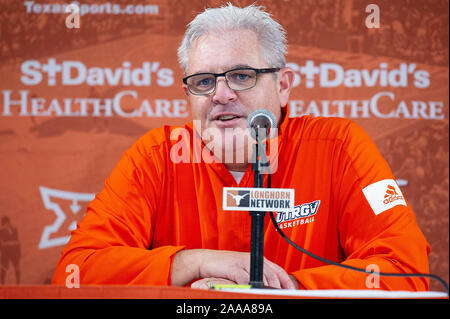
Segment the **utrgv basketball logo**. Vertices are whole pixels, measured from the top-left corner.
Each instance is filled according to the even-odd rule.
[[[78,193],[46,188],[47,187],[39,187],[41,195],[45,208],[52,211],[56,216],[56,218],[52,225],[45,226],[40,240],[39,247],[41,249],[57,246],[65,245],[70,240],[70,232],[76,228],[77,221],[81,219],[82,215],[80,212],[85,212],[87,206],[94,198],[96,194],[84,193]]]
[[[289,228],[314,222],[316,213],[317,214],[320,203],[320,199],[312,202],[299,205],[295,205],[293,212],[278,212],[276,220],[280,228]]]

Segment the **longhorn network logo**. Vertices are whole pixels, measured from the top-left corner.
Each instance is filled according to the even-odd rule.
[[[85,211],[87,206],[94,198],[96,194],[84,193],[78,193],[52,189],[43,186],[39,187],[44,206],[55,214],[56,218],[52,224],[44,227],[39,244],[39,249],[43,249],[58,246],[64,245],[70,240],[70,232],[76,228],[77,221],[81,219],[82,215],[80,212]]]
[[[251,191],[239,191],[231,190],[227,192],[228,196],[227,201],[228,201],[227,205],[231,207],[245,207],[249,206],[250,192]]]
[[[295,193],[294,189],[257,188],[238,188],[223,187],[223,203],[222,207],[224,211],[252,211],[269,212],[292,211],[294,208],[294,199]]]

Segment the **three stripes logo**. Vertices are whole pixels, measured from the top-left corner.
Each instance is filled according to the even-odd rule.
[[[374,213],[377,215],[399,205],[407,206],[407,204],[400,189],[398,185],[394,179],[385,179],[376,182],[365,187],[362,191]]]
[[[393,202],[397,200],[402,200],[404,199],[403,196],[399,195],[396,190],[392,185],[388,185],[387,188],[386,193],[384,197],[383,203],[386,204],[392,203]]]

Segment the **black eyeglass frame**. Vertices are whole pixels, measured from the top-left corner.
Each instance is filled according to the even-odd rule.
[[[189,92],[195,95],[206,96],[204,95],[209,95],[215,92],[217,84],[217,77],[221,77],[222,76],[225,78],[227,85],[231,90],[236,91],[242,91],[250,89],[256,86],[258,75],[258,74],[271,73],[277,72],[281,70],[281,68],[265,68],[259,69],[248,67],[241,67],[243,68],[238,68],[232,69],[222,73],[214,73],[206,72],[193,74],[185,77],[182,80],[185,85],[187,85]],[[240,70],[251,70],[255,71],[256,75],[256,79],[254,85],[248,88],[237,90],[230,88],[227,77],[226,76],[227,73],[235,71],[239,71]],[[214,83],[214,87],[212,91],[208,93],[202,93],[202,94],[191,92],[189,84],[188,86],[187,80],[190,78],[199,75],[213,75],[214,77],[215,82]]]

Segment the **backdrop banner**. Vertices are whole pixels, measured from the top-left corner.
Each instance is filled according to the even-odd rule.
[[[88,204],[103,187],[103,183],[123,153],[138,138],[150,129],[164,125],[181,125],[191,120],[191,112],[181,85],[183,73],[178,64],[176,53],[187,23],[206,7],[221,5],[221,1],[138,0],[130,1],[84,1],[72,2],[60,0],[36,1],[1,0],[0,8],[0,284],[49,284],[61,252],[77,222],[83,218]],[[449,1],[445,0],[320,0],[259,0],[286,28],[288,37],[288,66],[295,70],[294,87],[291,94],[289,117],[306,115],[349,118],[361,125],[375,142],[393,170],[402,192],[414,210],[419,224],[431,246],[430,272],[449,281]],[[247,6],[255,1],[232,1],[238,6]],[[431,289],[442,290],[438,283],[432,282]]]

